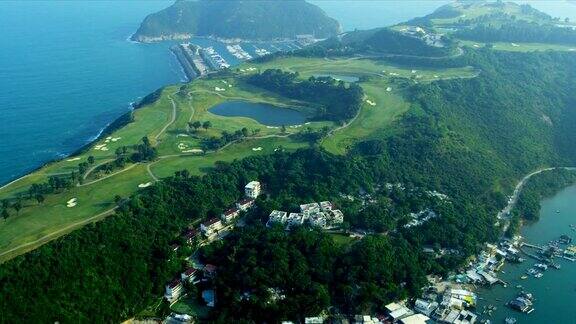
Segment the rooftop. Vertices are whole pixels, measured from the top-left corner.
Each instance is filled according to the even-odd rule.
[[[248,183],[245,187],[246,188],[253,189],[260,186],[260,182],[256,181],[252,181]]]

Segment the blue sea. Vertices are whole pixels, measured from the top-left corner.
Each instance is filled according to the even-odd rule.
[[[0,49],[0,185],[23,175],[45,163],[72,153],[96,137],[105,126],[130,109],[130,104],[161,86],[182,81],[184,76],[176,60],[168,50],[169,44],[138,44],[127,40],[145,16],[170,5],[172,1],[0,1],[0,30],[2,34]],[[345,30],[363,29],[389,25],[427,14],[448,0],[411,1],[407,0],[371,1],[357,0],[351,1],[311,0],[341,22]],[[542,10],[551,10],[551,15],[576,14],[576,6],[565,1],[528,1],[542,6]],[[199,38],[195,43],[215,46],[227,60],[234,64],[234,58],[223,50],[223,45]]]

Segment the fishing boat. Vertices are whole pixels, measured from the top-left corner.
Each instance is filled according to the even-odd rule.
[[[524,275],[522,275],[521,278],[522,279],[524,280],[528,278],[528,276]]]

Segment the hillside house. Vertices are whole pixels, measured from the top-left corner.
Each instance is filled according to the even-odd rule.
[[[226,223],[230,223],[236,218],[239,216],[240,210],[237,208],[231,208],[223,213],[221,216],[222,221],[223,221]]]
[[[245,187],[245,196],[249,198],[255,199],[260,195],[261,191],[261,186],[260,182],[256,181],[250,181]]]
[[[236,203],[236,207],[242,211],[246,211],[254,205],[255,200],[251,198],[246,198],[241,200]]]
[[[183,291],[183,286],[180,280],[179,279],[175,279],[165,286],[165,298],[170,302],[176,301],[179,298]]]
[[[287,216],[287,212],[275,210],[273,210],[269,216],[269,219],[266,225],[267,227],[271,227],[274,224],[283,224],[286,222]]]
[[[198,270],[191,267],[189,267],[182,273],[181,274],[181,281],[184,282],[188,282],[193,283],[197,282],[197,276],[199,275],[199,271]]]
[[[208,220],[201,224],[201,230],[205,236],[209,237],[215,234],[220,230],[224,228],[224,227],[222,223],[219,219],[216,218],[212,218]]]

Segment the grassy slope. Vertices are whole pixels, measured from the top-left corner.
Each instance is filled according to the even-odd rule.
[[[523,52],[546,51],[552,50],[553,51],[568,51],[572,52],[576,51],[576,46],[571,46],[554,44],[536,43],[513,43],[497,42],[492,44],[494,49],[504,51]],[[460,41],[462,45],[471,48],[480,48],[485,46],[485,43],[470,41]]]

